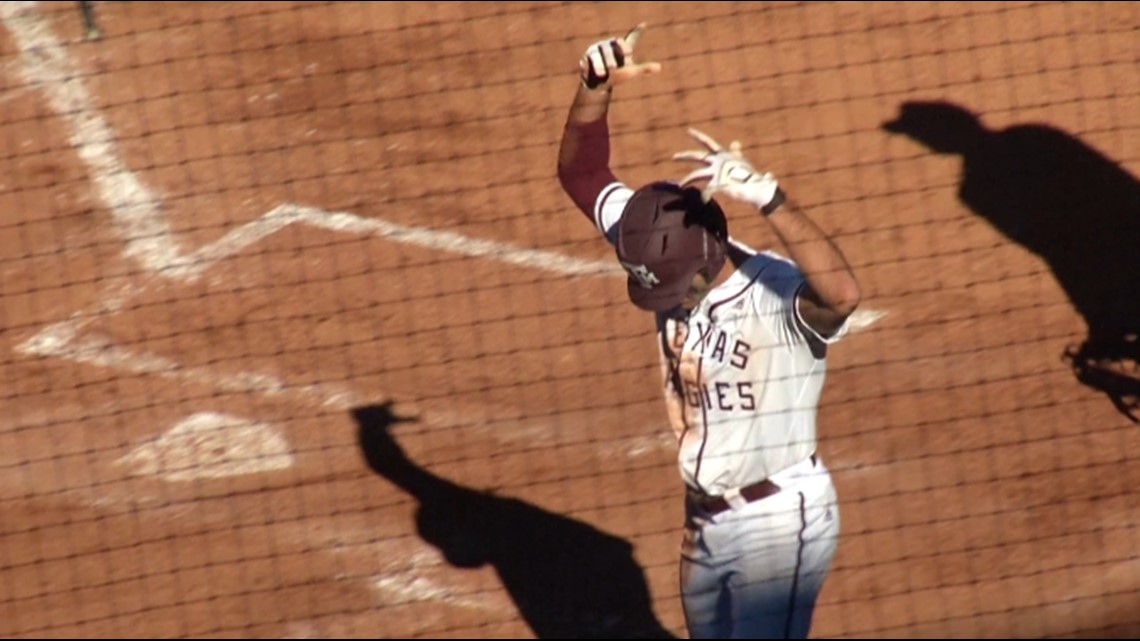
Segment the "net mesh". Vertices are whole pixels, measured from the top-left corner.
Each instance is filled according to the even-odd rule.
[[[1135,2],[1058,2],[481,2],[8,2],[0,4],[0,366],[6,410],[0,422],[0,633],[7,637],[592,636],[621,616],[635,629],[685,637],[677,578],[682,492],[663,406],[652,324],[625,301],[625,279],[610,249],[559,188],[554,166],[584,47],[647,20],[637,55],[664,70],[617,90],[610,112],[614,172],[631,184],[684,175],[669,155],[691,145],[685,127],[742,142],[747,156],[774,173],[848,257],[865,292],[856,330],[833,350],[819,418],[819,451],[834,475],[843,515],[838,553],[815,614],[813,636],[1125,636],[1140,633],[1136,474],[1140,274],[1140,10]],[[764,219],[729,207],[733,234],[756,246],[780,248]]]

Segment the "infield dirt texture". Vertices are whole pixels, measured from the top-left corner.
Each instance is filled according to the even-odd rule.
[[[621,88],[611,110],[614,170],[630,184],[684,175],[669,155],[690,146],[686,126],[732,140],[806,205],[853,262],[869,310],[887,312],[835,347],[820,414],[821,453],[834,473],[842,505],[842,541],[812,629],[817,637],[1135,637],[1140,635],[1139,429],[1101,392],[1077,381],[1061,354],[1087,337],[1089,308],[1126,310],[1138,276],[1119,242],[1137,228],[1140,163],[1140,6],[1129,2],[819,3],[508,3],[92,2],[101,38],[88,40],[78,2],[0,3],[0,382],[0,637],[533,637],[565,603],[597,615],[615,597],[645,592],[645,603],[622,606],[628,617],[685,636],[676,582],[682,495],[660,394],[651,320],[624,301],[624,280],[604,242],[561,192],[553,171],[582,48],[647,20],[638,58],[662,62],[664,72]],[[908,101],[942,101],[973,113],[989,130],[1042,125],[999,157],[978,151],[966,160],[984,177],[963,195],[963,156],[937,153],[914,136],[882,129]],[[1097,206],[998,220],[1015,203],[1059,188]],[[734,234],[755,247],[773,242],[761,218],[729,208]],[[920,116],[914,128],[945,133],[944,121]],[[576,637],[604,624],[583,615]],[[1091,260],[1098,278],[1069,277]]]

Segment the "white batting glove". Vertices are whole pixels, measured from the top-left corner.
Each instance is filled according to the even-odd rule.
[[[774,212],[785,199],[775,177],[770,172],[760,173],[741,155],[741,143],[734,140],[726,151],[714,139],[691,127],[688,133],[704,145],[705,149],[680,152],[673,155],[674,159],[700,162],[706,166],[691,172],[680,181],[680,186],[685,187],[702,180],[708,181],[702,192],[702,197],[706,203],[718,192],[723,192],[733,198],[754,206],[766,215]]]
[[[660,72],[661,65],[655,62],[635,63],[633,59],[633,52],[646,23],[640,23],[623,38],[611,38],[596,42],[588,47],[580,61],[580,73],[582,84],[588,89],[593,90],[609,88],[636,76]]]

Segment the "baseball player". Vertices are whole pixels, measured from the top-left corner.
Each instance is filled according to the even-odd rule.
[[[860,288],[841,252],[781,189],[773,174],[755,171],[735,141],[727,149],[700,131],[689,130],[702,148],[673,156],[699,165],[681,180],[655,182],[633,189],[615,177],[609,167],[608,109],[613,88],[633,78],[658,72],[660,64],[634,62],[634,49],[644,24],[624,36],[591,44],[580,61],[580,83],[563,132],[557,171],[562,189],[611,245],[628,274],[627,295],[636,308],[653,313],[661,359],[667,414],[678,442],[678,468],[685,487],[685,533],[682,541],[680,573],[684,614],[691,638],[802,638],[808,635],[815,603],[835,553],[840,523],[836,492],[830,474],[816,451],[816,412],[825,377],[827,349],[846,334],[847,320],[860,302]],[[756,208],[788,249],[789,258],[770,251],[754,251],[729,236],[725,216],[714,197],[721,194]]]

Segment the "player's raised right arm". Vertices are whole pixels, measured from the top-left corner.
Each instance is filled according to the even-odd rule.
[[[634,63],[633,52],[644,24],[635,28],[623,38],[612,38],[592,44],[580,58],[580,82],[565,124],[558,157],[558,176],[562,188],[584,214],[591,218],[597,198],[603,189],[617,180],[609,166],[610,152],[607,116],[613,88],[625,81],[638,76],[655,73],[661,69],[658,63]]]
[[[558,176],[561,187],[582,213],[592,218],[594,205],[599,194],[607,185],[617,181],[609,166],[610,146],[607,116],[611,92],[609,88],[592,90],[583,85],[578,90],[563,132],[558,159]]]

